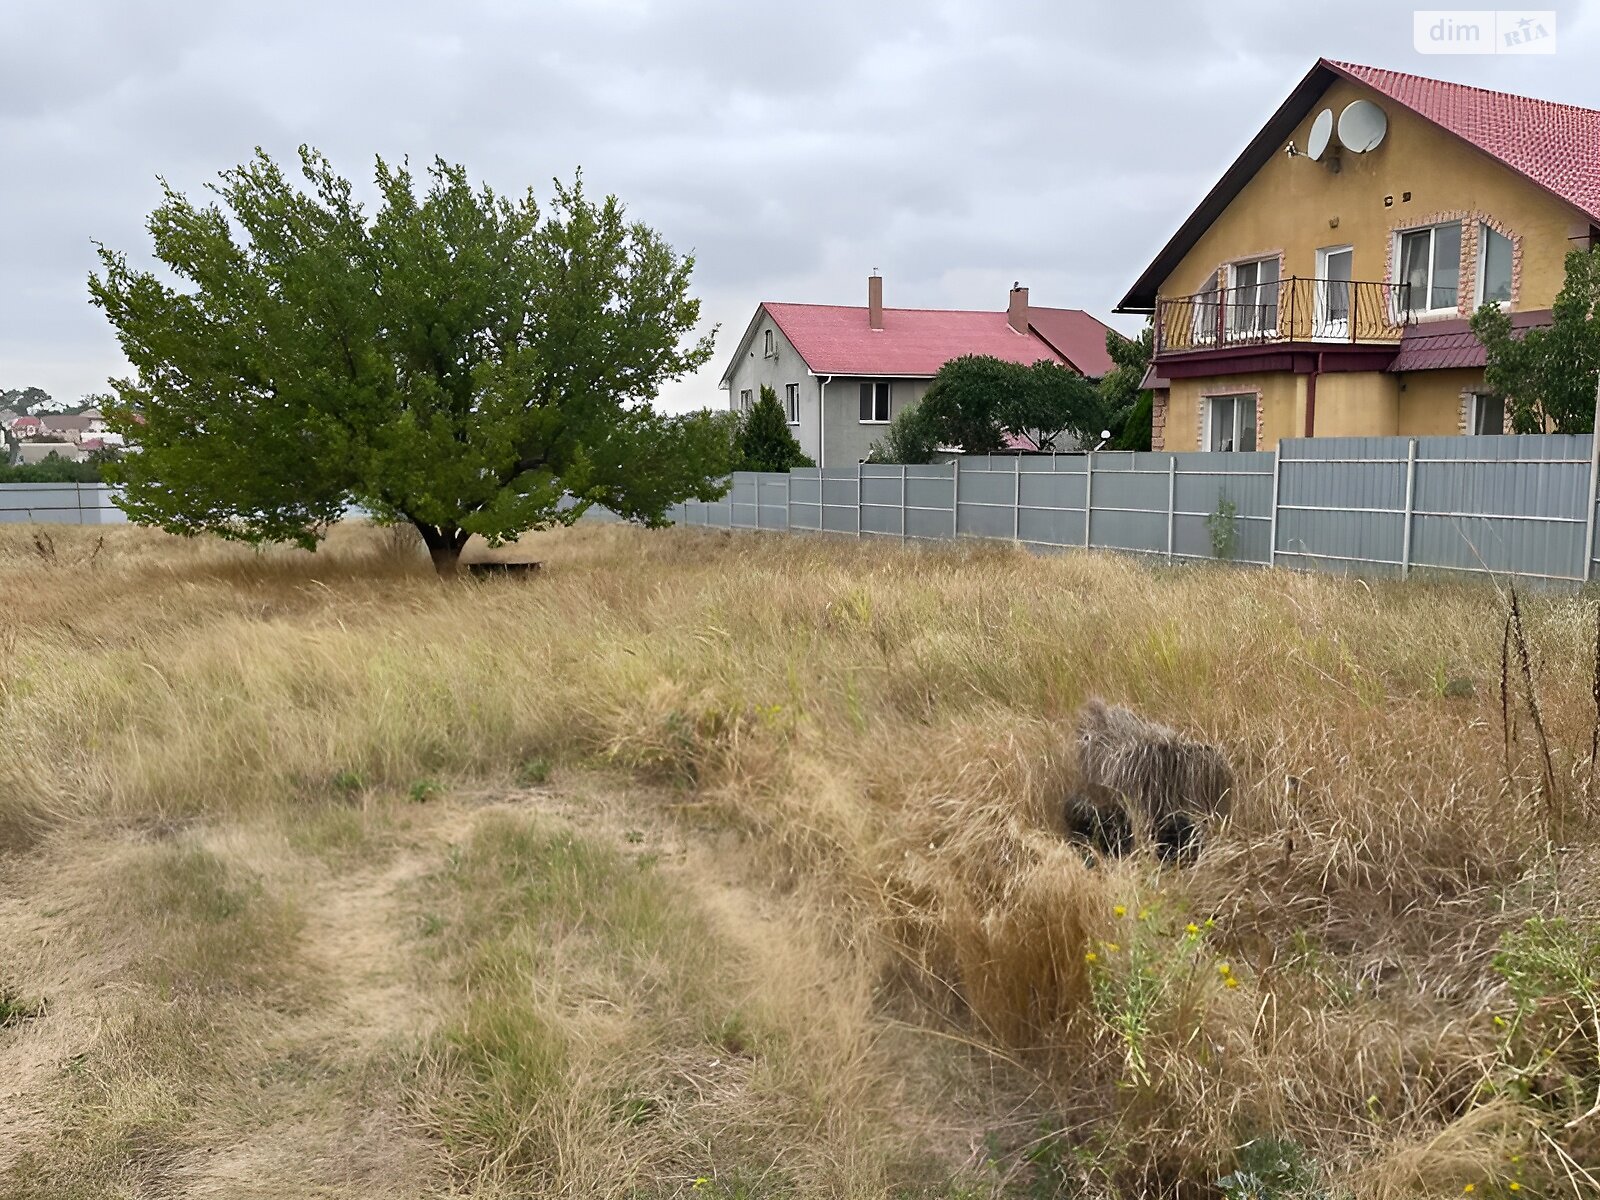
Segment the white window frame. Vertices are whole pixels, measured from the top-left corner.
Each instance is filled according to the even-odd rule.
[[[1316,252],[1316,271],[1317,277],[1314,320],[1312,333],[1314,339],[1347,340],[1350,332],[1350,322],[1354,317],[1356,302],[1353,266],[1353,245],[1346,244],[1319,248]],[[1352,267],[1350,280],[1344,281],[1348,289],[1346,296],[1346,315],[1341,319],[1330,315],[1329,272],[1328,261],[1332,256],[1349,253]]]
[[[775,339],[775,335],[773,330],[769,328],[764,331],[763,354],[763,358],[772,358],[776,356]]]
[[[1396,292],[1405,282],[1403,277],[1404,263],[1403,246],[1406,237],[1422,233],[1429,234],[1429,270],[1424,299],[1427,303],[1419,306],[1416,302],[1417,297],[1412,296],[1409,311],[1418,315],[1433,316],[1458,313],[1461,295],[1460,280],[1460,241],[1465,235],[1464,221],[1444,221],[1429,225],[1395,230],[1394,235],[1392,259]],[[1448,307],[1432,308],[1432,296],[1435,286],[1437,243],[1436,232],[1445,226],[1458,229],[1458,255],[1456,275],[1456,287],[1457,303]]]
[[[892,418],[892,382],[884,380],[869,380],[862,382],[862,388],[873,388],[872,410],[874,415],[870,418],[860,416],[858,411],[858,424],[889,424]],[[881,395],[883,417],[877,416],[880,406],[879,401]]]
[[[1228,283],[1226,300],[1229,312],[1224,316],[1223,329],[1225,339],[1243,339],[1255,336],[1271,336],[1276,334],[1279,318],[1281,287],[1281,261],[1279,255],[1266,255],[1227,264],[1226,276]],[[1273,290],[1271,326],[1243,325],[1236,324],[1245,315],[1237,297],[1242,287],[1250,287],[1256,298],[1252,303],[1251,308],[1259,312],[1261,289],[1269,285]],[[1259,280],[1259,266],[1265,263],[1272,263],[1278,271],[1278,277],[1266,284]],[[1248,285],[1239,284],[1239,269],[1252,266],[1257,267],[1257,281]]]
[[[1512,271],[1508,286],[1512,289],[1505,300],[1495,302],[1503,309],[1509,308],[1514,297],[1515,267],[1515,244],[1514,239],[1494,228],[1486,222],[1478,221],[1478,251],[1475,275],[1475,307],[1481,307],[1485,300],[1486,275],[1485,271],[1490,235],[1502,238],[1511,248]]]
[[[1249,403],[1255,435],[1255,449],[1260,449],[1261,439],[1259,416],[1259,392],[1239,392],[1235,393],[1220,393],[1204,397],[1203,449],[1208,452],[1239,452],[1236,445],[1230,450],[1212,450],[1212,436],[1215,405],[1222,402],[1230,402],[1235,407],[1234,422],[1235,432],[1238,427],[1237,409],[1242,404]],[[1237,444],[1237,431],[1234,439]]]
[[[800,424],[799,403],[799,384],[791,382],[785,385],[785,402],[787,422],[789,425],[796,426]]]
[[[1466,432],[1468,436],[1487,435],[1478,429],[1480,409],[1480,404],[1487,399],[1498,399],[1489,393],[1469,392],[1467,399],[1467,415]],[[1504,434],[1506,413],[1504,400],[1500,400],[1501,418],[1500,426],[1492,431],[1495,435]]]
[[[740,389],[739,411],[742,413],[748,413],[752,410],[754,401],[753,396],[753,389]]]

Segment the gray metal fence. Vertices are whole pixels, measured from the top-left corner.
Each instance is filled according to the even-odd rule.
[[[1283,441],[1277,451],[1232,454],[1103,452],[1042,457],[972,457],[937,466],[876,465],[775,474],[735,473],[728,496],[717,502],[681,504],[672,515],[681,524],[735,529],[792,530],[905,540],[968,536],[1009,540],[1035,547],[1110,548],[1175,560],[1227,558],[1238,562],[1376,574],[1407,574],[1414,570],[1502,574],[1574,583],[1595,578],[1596,471],[1590,436],[1539,436],[1296,439]]]
[[[57,484],[0,484],[0,522],[87,524],[125,523],[126,515],[113,503],[120,490],[109,485],[90,483],[61,483]]]

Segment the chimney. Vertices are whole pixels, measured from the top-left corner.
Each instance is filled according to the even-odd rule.
[[[875,270],[868,280],[868,303],[869,327],[875,330],[882,330],[884,326],[883,291],[883,279]]]
[[[1015,282],[1009,294],[1008,313],[1008,323],[1012,329],[1021,334],[1027,334],[1030,328],[1029,305],[1029,290]]]

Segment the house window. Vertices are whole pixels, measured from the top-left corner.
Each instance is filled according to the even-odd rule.
[[[890,419],[890,402],[891,386],[888,381],[865,382],[860,385],[860,423],[887,423]]]
[[[774,331],[770,329],[764,330],[764,357],[769,358],[775,357],[775,344]]]
[[[1505,428],[1505,411],[1504,398],[1498,395],[1487,393],[1475,393],[1468,396],[1469,416],[1468,433],[1474,435],[1498,435],[1503,433]]]
[[[746,413],[750,412],[753,406],[753,393],[751,389],[743,389],[740,393],[740,411]]]
[[[1255,451],[1257,438],[1256,423],[1256,394],[1246,394],[1210,397],[1207,414],[1209,427],[1207,445],[1211,451]]]
[[[1402,303],[1414,311],[1455,311],[1458,303],[1461,227],[1458,222],[1402,232],[1399,236],[1400,283],[1406,286],[1407,294]]]
[[[1486,224],[1480,224],[1480,257],[1478,275],[1479,303],[1509,303],[1511,299],[1513,249],[1512,240]]]
[[[1231,289],[1228,297],[1229,313],[1228,327],[1231,334],[1243,336],[1274,331],[1277,325],[1279,260],[1275,257],[1234,264],[1231,268]]]
[[[792,425],[798,425],[800,420],[799,413],[799,389],[797,383],[787,383],[785,389],[785,398],[787,418],[788,423]]]

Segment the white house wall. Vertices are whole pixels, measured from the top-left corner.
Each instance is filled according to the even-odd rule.
[[[786,384],[798,383],[800,400],[800,423],[789,427],[804,453],[819,462],[818,398],[819,392],[818,380],[812,375],[803,359],[773,321],[764,312],[738,365],[731,371],[728,404],[733,411],[739,411],[741,391],[750,390],[753,401],[758,399],[762,385],[771,386],[780,403],[784,402]],[[767,330],[774,331],[774,357],[764,356],[765,334]]]

